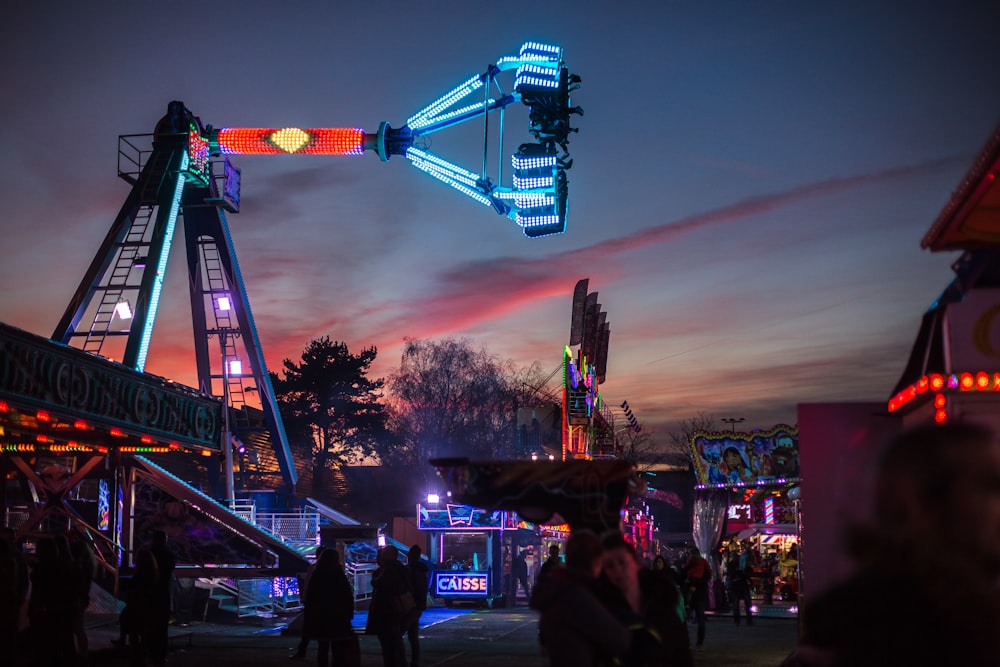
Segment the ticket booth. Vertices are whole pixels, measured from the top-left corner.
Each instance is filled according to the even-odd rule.
[[[489,606],[502,595],[502,580],[500,546],[505,532],[515,528],[508,512],[501,510],[492,512],[467,505],[441,502],[422,504],[417,506],[418,528],[429,532],[429,556],[433,570],[430,585],[430,594],[450,605],[458,601],[476,603]]]

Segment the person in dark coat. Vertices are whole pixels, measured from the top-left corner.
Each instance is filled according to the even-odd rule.
[[[334,665],[347,666],[347,655],[354,649],[356,640],[351,624],[354,611],[354,595],[343,569],[338,552],[334,549],[326,549],[319,558],[306,590],[305,601],[304,636],[317,640],[318,650],[317,667],[328,667],[332,656]]]
[[[131,667],[142,667],[146,664],[149,651],[149,634],[154,625],[150,620],[154,613],[154,609],[159,592],[159,576],[156,558],[149,549],[140,549],[135,556],[135,569],[126,594],[125,606],[120,618],[121,630],[125,633],[130,651]]]
[[[742,544],[735,549],[731,551],[726,561],[726,587],[730,597],[734,622],[736,624],[741,623],[741,615],[740,604],[742,601],[746,616],[747,625],[753,625],[752,610],[752,600],[750,584],[750,577],[752,572]]]
[[[701,649],[704,643],[706,631],[706,613],[709,601],[709,587],[712,577],[712,571],[710,563],[701,553],[698,547],[691,545],[689,549],[689,557],[683,566],[684,580],[686,588],[687,605],[695,620],[697,629],[696,640],[696,649]]]
[[[613,664],[617,656],[627,653],[631,645],[631,631],[605,607],[597,597],[596,586],[601,567],[602,541],[593,531],[582,529],[573,532],[567,541],[565,550],[566,566],[552,570],[550,574],[539,580],[530,601],[531,607],[539,611],[539,638],[552,667],[605,667]]]
[[[614,615],[632,630],[632,645],[629,652],[621,656],[620,663],[626,667],[691,667],[693,663],[686,626],[683,617],[682,599],[669,571],[656,572],[642,566],[633,548],[620,533],[611,533],[603,539],[603,562],[601,582],[601,598]]]
[[[60,548],[57,536],[47,536],[38,541],[36,552],[36,560],[31,572],[31,592],[28,611],[33,643],[43,665],[57,665],[72,664],[76,659],[73,638],[73,621],[77,603],[73,565],[69,555],[68,542],[64,550]]]
[[[515,581],[514,599],[512,601],[512,607],[516,600],[517,590],[516,586],[519,584],[524,593],[526,598],[530,600],[531,594],[528,581],[528,568],[526,558],[527,554],[527,550],[520,550],[513,563],[513,573]]]
[[[384,667],[405,667],[405,649],[403,637],[409,615],[412,609],[405,613],[401,611],[398,605],[404,594],[408,594],[412,600],[412,593],[406,568],[399,560],[398,550],[394,546],[388,545],[378,554],[378,567],[373,574],[372,581],[373,591],[369,611],[367,632],[376,634],[380,643]]]
[[[873,520],[851,528],[846,545],[859,564],[856,574],[810,601],[803,609],[799,646],[783,664],[792,667],[863,667],[879,665],[929,666],[934,665],[993,666],[1000,663],[1000,481],[1000,442],[989,428],[968,422],[920,426],[902,433],[885,448],[876,473]]]
[[[150,550],[157,563],[157,577],[153,597],[148,608],[146,636],[149,658],[158,667],[165,663],[168,650],[168,629],[173,606],[174,569],[176,564],[176,558],[167,543],[167,536],[164,530],[154,530]]]
[[[90,590],[96,571],[97,565],[93,550],[82,538],[71,543],[70,547],[74,568],[74,586],[77,602],[74,612],[74,620],[73,631],[76,642],[77,653],[85,662],[90,648],[85,626],[85,613],[90,604]]]
[[[549,555],[545,562],[541,565],[536,576],[536,586],[538,581],[542,579],[550,573],[552,569],[564,566],[559,554],[560,548],[558,544],[553,544],[549,546],[548,553]]]
[[[0,527],[0,646],[7,647],[7,654],[15,659],[18,654],[18,639],[22,606],[27,594],[29,579],[27,563],[22,551],[16,542],[14,530],[6,527]]]
[[[414,544],[410,547],[407,557],[407,569],[411,588],[416,606],[415,610],[407,621],[406,633],[411,650],[410,667],[419,667],[420,654],[419,631],[420,618],[427,605],[427,600],[430,577],[430,567],[421,560],[422,550],[419,545]]]
[[[301,578],[301,589],[300,594],[303,604],[308,593],[308,586],[311,578],[326,547],[321,545],[316,548],[315,561],[310,564]],[[303,627],[300,640],[291,658],[300,660],[305,658],[310,637],[305,630],[305,612],[303,612]]]

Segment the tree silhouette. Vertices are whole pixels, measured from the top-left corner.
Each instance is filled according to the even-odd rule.
[[[511,362],[500,360],[483,348],[476,349],[470,340],[448,338],[438,341],[407,339],[399,369],[389,376],[389,388],[393,407],[392,426],[401,442],[396,462],[419,463],[434,457],[462,456],[474,459],[502,459],[518,456],[514,447],[518,408],[528,376],[514,368]]]
[[[367,374],[377,355],[376,347],[365,348],[357,355],[351,353],[346,344],[323,337],[310,342],[302,353],[301,362],[297,364],[288,359],[283,360],[283,379],[271,372],[271,378],[281,413],[292,445],[304,449],[312,463],[312,496],[322,497],[326,488],[330,470],[346,464],[357,463],[391,447],[392,437],[387,428],[387,412],[382,400],[383,378],[371,379]]]

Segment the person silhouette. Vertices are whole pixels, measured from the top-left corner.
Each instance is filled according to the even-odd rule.
[[[875,477],[874,512],[872,521],[849,528],[846,545],[858,564],[857,573],[804,606],[801,638],[794,652],[783,662],[784,667],[905,665],[995,665],[1000,655],[1000,513],[1000,442],[988,427],[968,422],[921,426],[902,432],[883,450]]]

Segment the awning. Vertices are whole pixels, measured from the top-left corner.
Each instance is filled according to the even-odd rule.
[[[765,524],[754,523],[738,533],[737,537],[741,540],[748,539],[754,535],[761,534],[765,536],[772,535],[797,535],[798,532],[795,524],[787,523]]]

